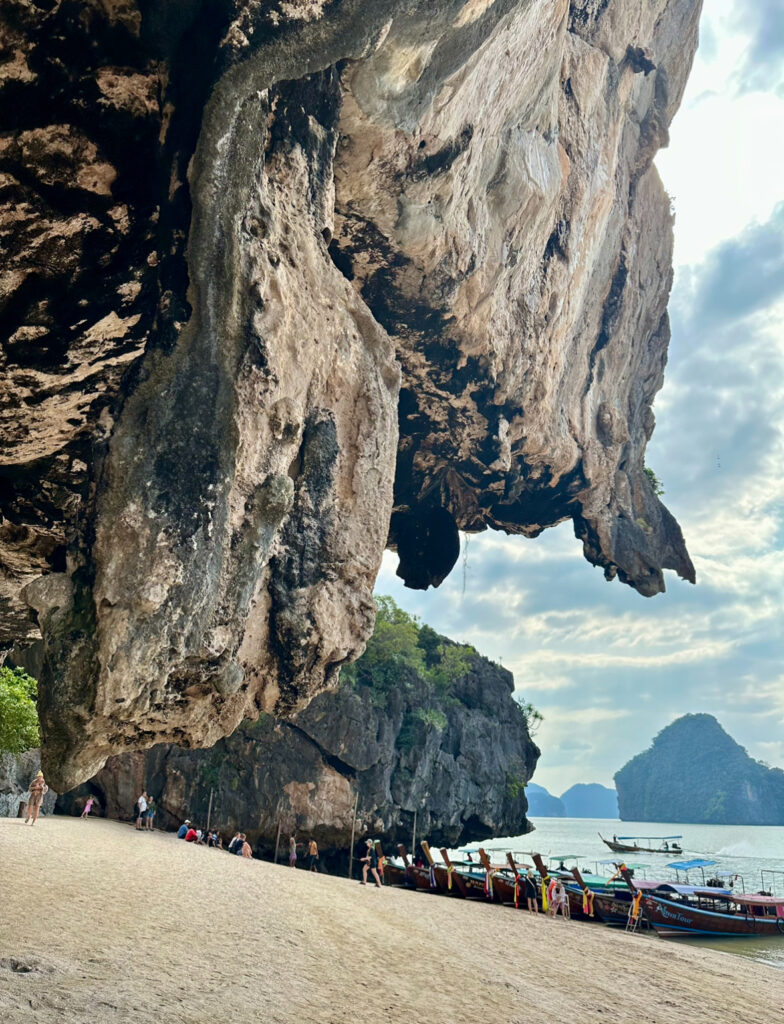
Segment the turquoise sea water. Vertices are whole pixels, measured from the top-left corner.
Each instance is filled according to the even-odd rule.
[[[764,888],[784,896],[784,827],[766,826],[721,826],[634,822],[598,819],[535,818],[535,831],[527,835],[487,841],[484,845],[487,850],[537,851],[543,855],[577,855],[581,866],[593,870],[596,861],[613,856],[600,839],[598,833],[611,839],[613,835],[683,835],[681,855],[646,854],[630,856],[629,861],[650,865],[636,873],[643,878],[676,880],[675,872],[665,867],[670,861],[699,858],[717,860],[717,865],[706,872],[733,871],[740,875],[735,887],[752,893],[762,888],[762,870],[766,871]],[[735,939],[668,939],[661,942],[686,941],[753,959],[784,970],[784,937],[761,940],[752,937]],[[689,884],[703,884],[701,871],[691,871],[688,880]],[[599,865],[599,873],[607,873],[607,869]],[[687,881],[681,873],[680,880]]]

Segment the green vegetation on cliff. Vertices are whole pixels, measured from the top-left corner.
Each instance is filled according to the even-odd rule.
[[[725,732],[714,717],[706,714],[689,714],[678,719],[659,733],[650,748],[632,759],[615,776],[620,818],[624,820],[721,824],[784,825],[784,771],[771,768],[753,758]]]
[[[39,745],[38,714],[36,704],[37,682],[22,669],[3,666],[0,669],[0,753],[18,754]]]

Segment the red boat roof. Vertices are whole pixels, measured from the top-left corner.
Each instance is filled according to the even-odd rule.
[[[780,897],[757,894],[739,894],[728,897],[733,902],[743,904],[767,906],[784,906],[784,896]]]

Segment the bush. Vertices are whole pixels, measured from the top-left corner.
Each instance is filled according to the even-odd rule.
[[[648,480],[655,495],[659,497],[665,494],[663,486],[656,474],[650,467],[644,467],[644,472]]]
[[[21,669],[2,666],[0,670],[0,752],[18,754],[28,749],[36,747],[40,744],[38,718],[36,702],[38,682]]]

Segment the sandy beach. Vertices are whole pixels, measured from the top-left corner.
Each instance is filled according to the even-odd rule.
[[[532,917],[525,912],[386,888],[381,891],[342,879],[234,857],[201,847],[188,846],[171,835],[138,833],[125,824],[49,816],[31,828],[18,819],[0,819],[0,863],[2,867],[2,923],[0,927],[0,1014],[5,1024],[108,1021],[205,1022],[209,1020],[259,1021],[268,1024],[353,1024],[357,1021],[425,1020],[439,1024],[531,1024],[561,1022],[707,1024],[768,1022],[784,1013],[784,980],[780,973],[746,960],[682,944],[613,932],[604,927]]]

